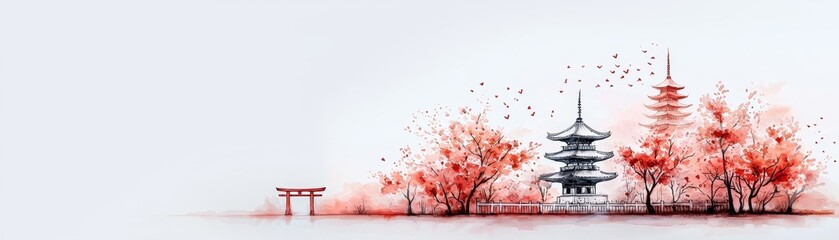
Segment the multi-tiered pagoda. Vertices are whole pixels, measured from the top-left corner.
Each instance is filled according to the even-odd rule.
[[[680,110],[691,106],[691,104],[684,104],[679,101],[684,99],[688,96],[681,94],[677,91],[684,89],[684,86],[678,84],[672,80],[670,72],[670,54],[668,48],[667,59],[667,74],[665,80],[652,87],[660,91],[657,95],[648,97],[656,102],[650,105],[645,106],[656,113],[646,115],[655,121],[650,124],[640,124],[655,131],[668,131],[689,125],[684,119],[691,114]]]
[[[611,180],[617,177],[617,173],[602,172],[594,163],[606,160],[613,157],[613,152],[598,151],[592,143],[609,137],[612,133],[596,131],[583,122],[581,115],[581,92],[578,98],[578,117],[572,126],[558,133],[548,133],[547,138],[553,141],[561,141],[567,144],[558,152],[544,154],[547,159],[565,163],[559,172],[540,175],[540,179],[549,182],[562,184],[562,195],[558,197],[557,202],[562,203],[604,203],[608,201],[607,195],[596,195],[596,183]]]

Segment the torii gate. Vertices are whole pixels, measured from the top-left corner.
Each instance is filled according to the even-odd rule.
[[[325,191],[326,187],[316,188],[283,188],[277,187],[276,190],[283,193],[279,194],[280,197],[285,197],[286,202],[285,215],[292,215],[291,206],[291,197],[304,197],[308,196],[310,201],[309,205],[310,209],[309,214],[311,215],[315,215],[314,208],[314,197],[321,197],[323,194],[315,194],[316,192],[319,193]],[[303,193],[307,191],[309,193]]]

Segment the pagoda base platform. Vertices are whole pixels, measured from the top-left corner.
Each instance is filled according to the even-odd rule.
[[[608,195],[600,194],[577,194],[575,195],[565,195],[557,197],[557,203],[565,204],[566,203],[572,204],[579,203],[591,203],[604,204],[608,202]]]

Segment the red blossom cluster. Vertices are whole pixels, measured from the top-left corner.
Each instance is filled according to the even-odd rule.
[[[749,92],[745,102],[733,107],[727,103],[728,90],[719,82],[716,92],[702,97],[699,111],[701,120],[695,128],[675,130],[664,132],[651,132],[641,140],[637,149],[626,147],[621,148],[619,161],[626,169],[630,177],[628,181],[643,184],[642,200],[647,204],[649,213],[655,212],[651,205],[656,186],[665,185],[674,203],[683,197],[693,200],[706,200],[712,203],[709,210],[714,210],[714,203],[720,200],[724,201],[730,214],[775,211],[791,213],[795,202],[801,197],[802,193],[817,186],[818,176],[824,171],[824,165],[810,156],[810,152],[804,150],[800,138],[796,136],[799,130],[798,123],[791,118],[777,119],[772,123],[761,122],[763,113],[760,99],[756,98],[757,92]],[[635,190],[627,187],[626,192],[627,196]]]
[[[461,108],[458,113],[459,118],[443,125],[437,118],[440,114],[432,113],[425,113],[429,120],[424,131],[421,126],[407,129],[425,140],[417,147],[421,150],[416,152],[409,146],[402,148],[402,158],[394,163],[394,170],[390,173],[380,173],[374,174],[382,186],[382,194],[400,193],[407,201],[406,214],[414,214],[414,200],[419,196],[420,213],[468,214],[474,202],[500,200],[511,201],[538,201],[544,199],[543,187],[536,182],[535,186],[520,180],[527,178],[523,173],[538,175],[533,169],[527,172],[526,168],[533,168],[536,157],[535,150],[538,144],[521,142],[505,135],[502,129],[489,126],[485,111],[474,113],[468,108]]]

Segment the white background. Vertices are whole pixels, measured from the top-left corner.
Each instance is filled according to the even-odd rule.
[[[517,1],[424,1],[413,3],[386,1],[225,1],[221,0],[71,1],[32,1],[0,2],[0,235],[12,239],[23,234],[52,234],[94,224],[105,216],[120,217],[148,214],[179,214],[206,211],[250,210],[275,194],[274,186],[325,186],[339,192],[345,182],[370,182],[370,172],[385,168],[379,158],[397,159],[400,147],[418,140],[402,130],[413,112],[441,105],[455,107],[474,103],[476,83],[487,82],[486,94],[509,85],[526,89],[526,101],[540,111],[538,117],[502,120],[503,111],[494,112],[493,122],[523,139],[544,143],[539,152],[556,151],[560,145],[544,141],[544,132],[562,130],[573,121],[575,98],[556,90],[584,90],[584,116],[591,127],[616,133],[602,146],[609,149],[631,137],[633,123],[645,120],[639,112],[653,90],[648,87],[605,89],[561,84],[567,64],[608,64],[615,51],[642,64],[641,47],[659,55],[656,84],[665,71],[660,61],[666,46],[673,52],[673,77],[687,88],[688,102],[695,104],[700,94],[712,91],[717,81],[724,81],[732,90],[735,103],[745,88],[764,88],[773,102],[791,107],[791,113],[803,123],[815,122],[822,116],[821,135],[814,130],[802,132],[804,139],[838,136],[839,116],[832,103],[839,102],[837,68],[839,21],[835,2],[723,1],[686,2],[662,1]],[[812,147],[812,151],[836,154],[835,145]],[[547,118],[545,109],[557,109],[559,117]],[[825,179],[839,182],[832,172]]]

